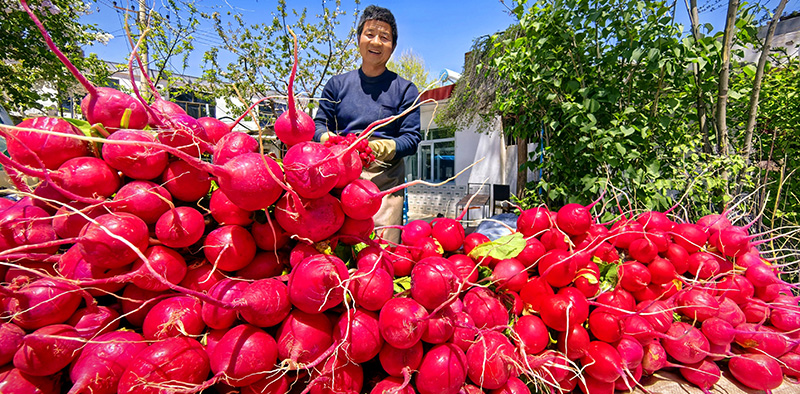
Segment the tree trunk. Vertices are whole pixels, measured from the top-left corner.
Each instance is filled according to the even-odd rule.
[[[519,198],[523,198],[525,194],[527,182],[527,175],[528,171],[525,165],[528,161],[528,139],[525,137],[516,137],[517,151],[517,179],[516,196]]]
[[[719,91],[717,101],[717,125],[719,152],[723,157],[729,155],[728,142],[728,134],[726,114],[727,108],[731,48],[735,29],[735,24],[739,1],[737,0],[729,0],[723,41],[722,54],[722,61],[719,80]]]
[[[744,158],[749,163],[752,150],[752,138],[756,123],[758,108],[759,97],[762,83],[765,66],[768,59],[775,30],[787,2],[787,0],[781,0],[769,25],[759,59],[753,83],[753,88],[749,104],[749,112],[745,135]]]
[[[712,154],[712,149],[708,133],[708,124],[706,108],[706,104],[704,98],[704,93],[700,82],[701,75],[698,63],[693,63],[693,72],[697,86],[697,92],[696,103],[699,129],[703,139],[703,146],[705,154]],[[689,13],[691,25],[691,30],[695,43],[700,42],[699,23],[699,15],[697,7],[697,0],[691,0],[691,4],[687,4],[687,10]]]
[[[138,50],[144,72],[140,74],[140,86],[144,87],[148,86],[147,76],[145,72],[149,72],[149,61],[147,41],[144,37]],[[148,23],[147,18],[147,5],[145,0],[138,0],[138,4],[139,10],[137,15],[137,19],[139,24],[139,32],[143,31],[146,27]],[[141,89],[141,94],[143,98],[148,99],[150,96],[150,89]]]

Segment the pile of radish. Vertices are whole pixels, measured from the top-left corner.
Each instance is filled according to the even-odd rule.
[[[780,264],[763,259],[747,226],[734,225],[724,213],[689,221],[661,212],[626,213],[612,223],[597,223],[590,207],[571,203],[555,211],[543,207],[521,210],[515,231],[494,241],[479,233],[467,234],[458,219],[415,220],[402,227],[402,244],[391,244],[375,236],[372,218],[384,194],[370,182],[358,179],[362,166],[372,160],[364,135],[330,139],[327,144],[312,143],[313,121],[292,105],[274,125],[277,136],[290,148],[282,159],[262,154],[256,139],[214,119],[194,120],[166,100],[146,101],[112,89],[94,87],[46,40],[89,92],[81,107],[86,117],[104,137],[87,136],[64,118],[29,118],[16,127],[1,128],[9,149],[0,161],[15,183],[15,199],[0,199],[0,392],[29,393],[449,393],[613,392],[634,390],[642,378],[662,370],[673,370],[706,392],[713,391],[725,368],[745,387],[768,392],[800,376],[800,307],[792,284],[784,283]]]

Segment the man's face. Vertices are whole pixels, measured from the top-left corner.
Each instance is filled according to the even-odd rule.
[[[390,25],[385,22],[374,20],[365,21],[361,35],[359,37],[359,51],[365,64],[372,66],[385,66],[391,56],[393,49],[393,33]]]

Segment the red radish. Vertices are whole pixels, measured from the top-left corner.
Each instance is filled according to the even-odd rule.
[[[411,295],[413,299],[430,311],[432,311],[447,302],[451,302],[455,294],[459,292],[461,288],[461,280],[453,264],[447,259],[440,257],[427,257],[417,262],[414,266],[411,273]]]
[[[149,340],[160,339],[164,339],[177,336],[197,336],[202,333],[206,325],[202,318],[202,304],[198,299],[188,296],[175,296],[163,300],[155,304],[145,317],[142,328],[144,337]]]
[[[515,335],[519,337],[520,342],[523,346],[523,350],[529,354],[536,354],[542,351],[549,343],[549,336],[546,325],[540,318],[534,315],[524,315],[518,319],[514,326]]]
[[[22,346],[24,336],[26,335],[25,331],[15,324],[10,322],[0,324],[0,365],[4,365],[10,363],[18,349]]]
[[[337,144],[338,145],[333,145],[329,148],[335,157],[339,157],[340,165],[343,170],[337,178],[337,183],[334,188],[340,189],[357,180],[361,174],[363,167],[362,162],[357,151],[354,149],[350,149],[346,146]]]
[[[659,341],[652,341],[643,345],[644,353],[642,360],[643,373],[651,375],[655,372],[664,368],[668,365],[668,356],[666,351],[661,345]]]
[[[466,381],[467,373],[467,359],[462,350],[452,344],[442,344],[435,346],[425,353],[416,378],[416,389],[422,394],[456,394]]]
[[[235,157],[226,162],[222,170],[216,170],[219,186],[232,202],[243,209],[253,211],[269,207],[277,201],[283,191],[278,182],[283,180],[283,172],[278,164],[272,159],[259,153],[246,153]]]
[[[676,244],[683,247],[690,254],[696,252],[705,245],[708,237],[701,227],[695,224],[689,223],[682,223],[674,225],[672,232],[675,245]]]
[[[643,347],[640,342],[633,337],[624,334],[619,340],[614,343],[614,344],[622,359],[624,368],[630,371],[634,370],[641,365],[641,363],[644,353]]]
[[[650,274],[651,282],[657,284],[664,284],[675,280],[677,274],[675,268],[669,260],[659,257],[655,257],[647,267],[647,269]]]
[[[324,353],[333,343],[333,323],[326,315],[318,313],[308,313],[295,309],[286,317],[278,330],[276,335],[277,343],[277,356],[292,369],[298,369],[305,368],[305,364],[311,363]]]
[[[330,149],[321,144],[311,141],[306,141],[292,146],[285,155],[283,161],[286,181],[297,194],[307,199],[315,199],[327,194],[337,185],[338,175],[341,171]]]
[[[202,214],[197,210],[191,207],[185,206],[173,208],[162,215],[155,224],[155,234],[159,241],[166,246],[173,248],[183,248],[193,245],[201,239],[205,230],[205,220]]]
[[[417,370],[423,358],[423,346],[422,342],[418,341],[412,347],[404,349],[397,348],[388,343],[384,344],[379,353],[379,361],[384,371],[391,376],[396,377],[402,377],[405,370]]]
[[[80,337],[86,339],[92,339],[99,335],[116,330],[119,326],[119,320],[120,314],[114,309],[104,306],[91,305],[77,310],[66,323],[74,328]]]
[[[772,390],[778,388],[783,382],[783,377],[780,364],[774,358],[761,354],[742,354],[731,358],[728,364],[730,371],[739,382],[748,387],[757,390],[763,390],[768,393]]]
[[[306,259],[292,270],[288,285],[288,296],[292,305],[307,313],[321,313],[340,304],[344,299],[344,291],[350,276],[343,261],[334,255],[316,255]]]
[[[554,287],[563,287],[568,285],[574,280],[578,267],[578,254],[572,254],[566,250],[557,249],[549,251],[539,261],[538,267],[539,275],[547,281],[547,283]]]
[[[117,131],[108,137],[102,148],[102,157],[110,167],[119,171],[128,177],[139,180],[151,180],[161,175],[168,165],[168,154],[164,151],[151,146],[138,146],[131,144],[115,144],[110,141],[137,141],[155,143],[155,138],[149,133],[142,130],[132,130],[126,129]]]
[[[578,383],[580,390],[585,394],[613,394],[616,386],[615,383],[611,383],[600,380],[592,376],[587,374]]]
[[[251,233],[243,227],[236,225],[227,225],[216,228],[207,235],[203,245],[203,251],[206,258],[209,262],[224,271],[235,271],[244,268],[252,261],[255,256],[257,247]]]
[[[430,316],[427,320],[427,326],[421,339],[423,341],[428,343],[437,344],[448,342],[453,336],[455,332],[454,320],[456,312],[453,306],[455,304],[449,304],[446,308],[441,310]]]
[[[674,322],[666,333],[661,342],[667,353],[681,363],[697,363],[704,359],[709,353],[709,342],[700,330],[686,323],[680,322]]]
[[[207,136],[210,143],[215,144],[225,135],[231,131],[231,127],[223,122],[215,118],[211,117],[201,117],[197,119],[198,123],[202,126],[205,131]]]
[[[243,297],[245,304],[239,312],[244,320],[249,323],[259,327],[272,327],[282,322],[290,312],[292,304],[289,301],[288,290],[287,286],[282,282],[273,278],[268,278],[255,281],[248,286],[244,292]]]
[[[384,394],[388,393],[403,394],[415,394],[416,392],[412,387],[406,383],[404,378],[391,376],[377,382],[369,394]]]
[[[333,338],[336,343],[342,343],[341,349],[349,360],[362,364],[374,358],[378,355],[384,344],[384,340],[379,334],[379,319],[377,313],[365,310],[360,308],[356,308],[342,314],[336,323],[333,332]]]
[[[464,239],[463,248],[465,254],[468,254],[477,246],[490,241],[490,239],[485,235],[481,233],[475,232],[466,235]],[[535,239],[534,237],[529,239]],[[538,240],[535,241],[540,243]]]
[[[393,278],[385,269],[377,268],[373,270],[359,269],[352,274],[351,281],[349,287],[356,305],[370,311],[379,311],[388,300],[392,298],[394,290],[393,285]]]
[[[719,302],[710,294],[700,289],[690,288],[679,293],[676,298],[676,303],[678,307],[677,311],[691,320],[702,322],[717,315],[719,310]]]
[[[27,167],[40,168],[43,164],[45,169],[54,170],[66,161],[75,157],[86,156],[90,154],[89,145],[84,141],[75,138],[71,138],[67,135],[83,135],[75,126],[63,119],[48,117],[36,117],[23,120],[17,127],[27,129],[36,129],[65,134],[65,136],[60,136],[25,130],[10,130],[6,131],[7,150],[12,159]]]
[[[289,379],[284,375],[273,376],[269,375],[266,377],[261,379],[255,383],[241,388],[241,394],[280,394],[289,392],[291,387]]]
[[[553,227],[542,234],[540,239],[542,243],[548,251],[558,250],[567,251],[573,249],[573,245],[570,238],[563,232],[557,227]]]
[[[298,201],[287,194],[276,203],[275,216],[278,224],[290,234],[312,243],[321,241],[330,237],[340,229],[345,221],[340,201],[330,194],[326,194],[319,198],[313,199],[302,199]]]
[[[520,291],[520,296],[526,305],[526,309],[529,309],[535,312],[540,312],[543,300],[548,296],[554,294],[553,288],[543,279],[541,277],[533,276]]]
[[[554,222],[550,212],[547,208],[541,207],[535,207],[521,212],[517,220],[517,231],[521,232],[526,238],[539,235],[552,227]]]
[[[781,364],[782,371],[784,375],[789,377],[796,378],[800,376],[800,354],[793,352],[789,352],[780,357],[779,361]]]
[[[583,306],[577,303],[566,294],[554,294],[543,300],[542,301],[540,312],[542,319],[547,326],[558,331],[565,331],[573,324],[579,324],[585,321],[589,315],[588,305]]]
[[[9,364],[9,365],[0,366],[0,392],[5,392],[18,394],[57,394],[61,393],[61,375],[57,374],[56,375],[39,377],[26,374]]]
[[[697,252],[690,255],[687,261],[688,267],[688,273],[700,279],[709,279],[713,277],[721,271],[721,268],[719,262],[715,256],[710,253],[704,252]]]
[[[207,137],[205,131],[195,118],[184,113],[180,114],[170,114],[164,121],[165,127],[159,128],[157,139],[165,145],[176,149],[192,157],[199,157],[202,152],[207,152],[213,150],[207,142]]]
[[[463,225],[455,219],[447,218],[440,218],[432,227],[432,237],[437,240],[444,250],[448,252],[453,252],[460,248],[463,244],[465,237],[465,233]]]
[[[625,219],[623,218],[613,224],[609,232],[610,240],[616,247],[623,249],[628,249],[632,242],[637,239],[644,237],[644,227],[637,221]]]
[[[464,311],[472,317],[475,327],[480,328],[490,328],[507,326],[509,319],[508,312],[497,294],[486,288],[480,287],[471,287],[463,297]]]
[[[580,235],[586,233],[592,225],[591,209],[596,203],[591,204],[588,206],[584,206],[574,203],[564,205],[561,209],[559,209],[556,218],[556,223],[561,230],[570,235]]]
[[[187,270],[187,266],[183,257],[177,252],[169,248],[157,245],[148,249],[144,252],[144,256],[148,259],[150,265],[162,278],[157,277],[146,267],[141,259],[135,261],[131,269],[132,277],[131,282],[140,288],[152,291],[165,291],[169,289],[168,283],[177,284],[181,282],[186,274]],[[164,284],[164,279],[168,282]]]
[[[755,263],[746,268],[744,275],[755,287],[766,287],[772,284],[777,283],[780,281],[779,279],[773,270],[773,268],[763,263]]]
[[[462,311],[455,314],[452,319],[454,326],[455,324],[453,335],[450,341],[464,351],[466,351],[474,342],[478,329],[475,327],[473,318],[467,313]]]
[[[209,206],[212,216],[220,225],[233,225],[246,226],[252,223],[252,212],[238,207],[219,189],[212,192]]]
[[[58,237],[63,238],[71,238],[78,237],[82,229],[89,221],[86,217],[94,219],[103,214],[108,213],[102,206],[91,206],[87,204],[78,202],[73,202],[67,205],[64,205],[57,210],[52,222],[53,229]]]
[[[675,268],[677,274],[682,274],[686,272],[688,268],[688,264],[689,254],[686,249],[679,245],[672,243],[668,247],[665,258],[671,262]]]
[[[643,301],[636,305],[636,310],[653,328],[656,332],[665,333],[670,328],[673,321],[673,310],[666,302],[657,300],[658,301]]]
[[[277,224],[274,216],[270,216],[267,221],[263,223],[257,220],[254,221],[251,228],[251,232],[258,247],[263,250],[268,251],[272,251],[280,249],[289,242],[289,234]]]
[[[702,227],[707,234],[712,234],[732,225],[730,221],[724,214],[711,214],[702,217],[696,221],[696,224]]]
[[[443,257],[444,251],[440,244],[436,240],[431,237],[426,237],[421,239],[413,246],[411,250],[413,259],[417,261],[423,260],[428,257]]]
[[[179,286],[195,291],[207,293],[215,284],[224,278],[223,274],[219,270],[215,270],[213,266],[204,260],[200,260],[200,261],[188,267],[187,272]]]
[[[735,337],[736,333],[733,326],[727,321],[717,317],[713,317],[706,320],[702,323],[701,330],[711,344],[724,345],[732,343]]]
[[[748,252],[751,246],[750,242],[753,237],[748,234],[746,229],[736,226],[728,226],[715,233],[710,237],[709,242],[716,247],[725,257],[736,257]]]
[[[745,316],[746,322],[751,323],[763,323],[769,319],[771,310],[767,305],[759,303],[753,302],[749,302],[742,305],[741,308]]]
[[[423,220],[418,219],[411,221],[404,226],[401,235],[402,244],[413,246],[422,239],[430,236],[432,231],[431,225],[427,222]]]
[[[653,241],[646,237],[642,237],[631,242],[628,248],[629,253],[632,258],[642,263],[649,263],[657,256],[659,251],[657,245]]]
[[[154,292],[142,289],[132,284],[128,284],[123,291],[121,301],[123,316],[132,326],[141,327],[147,314],[159,300],[163,299],[164,292]]]
[[[31,18],[41,33],[47,45],[88,92],[81,102],[80,108],[85,119],[91,124],[100,123],[109,129],[125,128],[142,129],[147,125],[148,117],[145,107],[136,99],[113,88],[93,86],[55,45],[42,24],[29,8],[25,0],[21,0],[20,3]]]
[[[383,249],[376,246],[371,246],[360,251],[356,257],[356,264],[358,269],[368,271],[372,271],[377,268],[385,270],[390,276],[394,276],[394,267],[390,260],[391,257],[390,252],[388,252]]]
[[[796,332],[800,327],[800,309],[795,301],[794,303],[782,305],[773,305],[770,315],[770,324],[779,330],[786,332]]]
[[[227,331],[214,348],[213,352],[209,355],[211,371],[217,376],[221,376],[224,383],[236,387],[242,387],[255,383],[260,379],[267,376],[277,360],[278,353],[275,339],[260,328],[247,324],[241,324]]]
[[[666,231],[668,231],[674,226],[674,222],[668,218],[667,214],[657,211],[648,211],[639,215],[636,220],[643,226],[645,230],[649,231],[655,229]]]
[[[123,330],[106,333],[98,336],[85,346],[69,371],[70,378],[73,384],[68,394],[76,394],[84,392],[90,392],[94,394],[116,394],[119,380],[126,367],[139,352],[147,348],[147,344],[141,335],[132,331]]]
[[[619,315],[611,312],[606,308],[599,308],[594,310],[589,314],[588,321],[588,327],[592,334],[599,340],[610,343],[615,342],[621,338],[623,333],[623,327],[624,321],[620,319]]]
[[[624,373],[623,368],[622,359],[619,353],[613,346],[608,343],[600,341],[593,341],[588,346],[585,354],[580,360],[586,374],[602,382],[613,383]]]
[[[386,342],[395,347],[401,349],[407,349],[413,347],[416,343],[420,341],[427,324],[425,320],[428,314],[424,307],[412,299],[408,298],[393,298],[386,302],[380,312],[379,317],[380,332]]]
[[[282,113],[275,122],[274,127],[275,135],[285,144],[290,147],[302,142],[309,141],[314,137],[315,129],[315,125],[313,119],[307,114],[302,111],[298,111],[295,106],[295,99],[293,86],[298,62],[298,53],[296,36],[290,31],[294,39],[294,60],[287,87],[288,93],[287,103],[288,107],[286,112]]]
[[[687,381],[702,389],[705,393],[710,393],[711,387],[719,381],[721,377],[721,372],[717,364],[712,361],[706,359],[696,363],[688,364],[678,370]]]
[[[632,292],[640,290],[646,287],[651,281],[651,274],[647,267],[638,261],[628,261],[619,266],[618,272],[619,285],[626,290]]]
[[[45,210],[36,206],[21,204],[19,203],[0,212],[0,250],[10,249],[19,246],[40,245],[44,246],[33,250],[36,252],[51,254],[55,253],[59,247],[58,244],[53,244],[57,237],[49,215]]]
[[[31,282],[9,295],[4,295],[3,304],[12,317],[11,321],[25,330],[34,330],[46,326],[65,322],[77,309],[81,301],[80,289],[76,286],[59,280],[47,278],[40,278]]]
[[[746,303],[754,294],[755,290],[753,284],[742,275],[730,275],[723,278],[717,282],[716,287],[720,295],[731,300],[740,305]]]
[[[253,137],[246,133],[240,132],[230,132],[222,137],[215,145],[214,151],[212,159],[214,163],[221,166],[234,157],[246,153],[255,153],[259,151],[259,145],[257,140]]]
[[[120,379],[117,391],[121,394],[129,394],[136,393],[155,394],[160,392],[167,386],[172,390],[191,390],[203,382],[210,372],[209,358],[202,346],[197,340],[186,337],[173,337],[154,343],[137,354],[127,366]]]
[[[734,327],[746,321],[746,318],[741,308],[732,300],[730,298],[720,297],[718,317],[728,322]]]
[[[201,316],[205,324],[212,329],[227,329],[233,326],[237,319],[237,314],[235,310],[217,306],[204,302],[201,308]],[[224,278],[218,282],[210,289],[208,293],[211,297],[228,302],[235,302],[235,300],[242,298],[245,289],[250,285],[246,282],[228,278]]]
[[[363,377],[364,373],[362,367],[358,364],[352,362],[342,355],[334,355],[329,357],[319,373],[311,376],[316,376],[309,385],[310,394],[355,393],[360,393],[363,386]]]
[[[523,381],[516,377],[511,377],[503,386],[497,389],[489,391],[489,394],[529,394],[532,392],[530,390]]]
[[[591,340],[588,331],[580,324],[572,324],[569,329],[559,333],[557,340],[557,346],[558,350],[567,356],[570,360],[576,360],[584,356]]]
[[[446,258],[452,262],[456,269],[456,272],[462,280],[468,283],[475,283],[479,277],[479,272],[473,259],[463,254],[454,254]]]
[[[24,337],[22,345],[13,357],[13,365],[22,372],[32,376],[44,376],[53,375],[71,363],[78,355],[84,341],[73,327],[66,324],[54,324],[40,328]]]
[[[74,200],[90,203],[98,202],[113,195],[120,186],[121,181],[117,171],[113,169],[103,160],[92,156],[84,156],[72,158],[66,161],[55,171],[47,170],[37,170],[17,166],[9,162],[7,157],[2,156],[1,160],[6,167],[24,174],[44,179],[51,183],[52,187],[64,196]]]
[[[479,336],[466,352],[467,366],[467,373],[471,381],[485,389],[497,389],[503,386],[514,374],[515,366],[519,363],[514,348],[509,339],[502,334],[494,331],[488,331]]]
[[[192,202],[204,197],[209,192],[211,185],[211,178],[206,171],[197,168],[182,160],[175,160],[168,164],[161,177],[162,183],[174,198],[181,201]]]
[[[149,242],[147,226],[143,220],[133,214],[123,213],[104,214],[96,218],[96,223],[89,223],[82,231],[77,244],[82,257],[92,265],[108,268],[115,268],[122,267],[131,263],[138,257],[137,253],[145,250]]]
[[[245,267],[236,271],[236,276],[243,279],[258,280],[256,279],[275,277],[281,275],[288,262],[288,257],[285,252],[265,251],[261,252],[257,252],[253,260]]]
[[[627,311],[633,311],[635,307],[635,301],[631,294],[625,290],[619,287],[614,290],[602,293],[597,297],[596,302],[601,305],[609,307],[607,312],[623,315]]]
[[[528,275],[524,265],[518,260],[514,258],[499,260],[498,262],[493,270],[492,278],[497,282],[498,288],[518,292],[528,283]]]
[[[369,239],[375,228],[373,219],[371,218],[360,220],[353,219],[345,215],[344,221],[341,227],[334,236],[341,243],[349,245],[354,245],[365,242]]]

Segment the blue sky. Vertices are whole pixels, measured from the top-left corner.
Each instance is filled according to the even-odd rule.
[[[463,68],[464,55],[477,37],[501,31],[515,22],[505,5],[498,0],[473,0],[445,1],[390,0],[361,3],[360,9],[371,3],[391,9],[397,19],[399,40],[396,56],[406,50],[411,50],[423,58],[432,78],[445,68],[460,72]],[[115,36],[107,45],[98,44],[86,49],[89,52],[96,52],[102,59],[120,62],[126,61],[129,50],[122,28],[123,18],[119,12],[113,10],[111,0],[100,0],[92,7],[96,12],[83,18],[84,22],[95,23]],[[277,2],[273,0],[247,1],[238,0],[216,1],[205,0],[197,3],[201,11],[220,10],[232,10],[241,12],[247,22],[254,23],[271,20],[270,14],[276,10]],[[193,65],[185,72],[190,75],[200,75],[199,57],[216,42],[213,31],[205,25],[198,34]],[[705,1],[699,0],[700,5],[716,3],[717,11],[705,11],[700,17],[702,23],[712,23],[717,31],[723,27],[726,1],[718,0]],[[307,7],[309,14],[319,13],[323,1],[298,0],[287,0],[288,7],[298,9]],[[677,20],[688,25],[684,2],[679,0],[677,7]],[[800,0],[789,0],[785,13],[799,8]],[[342,8],[352,10],[356,7],[351,1],[342,0]],[[778,0],[760,0],[773,10]],[[115,2],[121,7],[132,0]],[[148,4],[153,4],[153,0],[148,0]],[[329,5],[334,3],[328,0]]]

